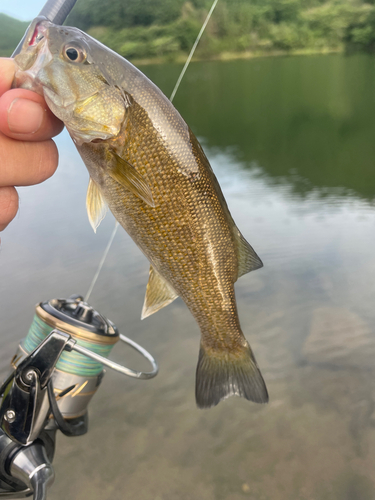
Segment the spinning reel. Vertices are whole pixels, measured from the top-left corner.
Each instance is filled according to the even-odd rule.
[[[54,299],[39,304],[27,336],[19,345],[16,353],[11,362],[12,370],[0,389],[2,400],[0,404],[0,498],[20,498],[33,495],[34,500],[45,500],[47,488],[53,483],[54,475],[52,464],[57,429],[69,436],[80,436],[88,431],[88,404],[98,388],[105,373],[103,365],[133,378],[148,379],[157,375],[158,367],[153,357],[137,343],[119,333],[115,325],[85,302],[81,296],[74,295],[67,299]],[[152,372],[137,372],[107,359],[117,341],[122,341],[136,350],[151,363]]]

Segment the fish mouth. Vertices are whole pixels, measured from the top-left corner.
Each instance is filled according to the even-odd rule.
[[[48,46],[47,39],[43,39],[40,43],[39,41],[40,46],[38,52],[37,57],[33,65],[29,69],[24,72],[26,78],[33,80],[38,84],[38,75],[41,70],[52,61],[52,55],[50,51]]]
[[[24,43],[21,53],[15,57],[15,62],[18,67],[16,71],[13,87],[28,89],[43,95],[43,90],[38,76],[42,70],[52,61],[53,57],[49,49],[48,42],[48,26],[49,22],[43,19],[38,22],[38,17],[32,25]]]
[[[57,27],[44,17],[38,17],[33,22],[28,32],[20,54],[15,57],[15,62],[17,67],[13,84],[14,88],[21,88],[33,91],[41,95],[46,98],[47,102],[55,106],[55,109],[60,108],[70,109],[75,104],[76,100],[74,96],[67,98],[62,98],[56,90],[53,80],[47,76],[49,67],[57,57],[53,55],[50,49],[49,43],[53,36],[53,30],[51,28]]]
[[[29,47],[36,46],[46,35],[47,28],[46,23],[45,21],[41,21],[36,23],[34,30],[30,39],[31,40],[27,39]]]

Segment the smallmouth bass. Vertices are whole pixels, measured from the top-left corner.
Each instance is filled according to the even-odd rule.
[[[233,284],[243,274],[262,267],[262,262],[237,228],[231,216],[217,180],[197,139],[172,104],[154,84],[128,61],[76,28],[54,25],[43,18],[36,18],[30,27],[21,52],[15,59],[17,66],[15,86],[29,89],[43,95],[52,112],[64,122],[90,174],[87,202],[89,220],[95,231],[104,216],[108,206],[118,221],[133,239],[151,263],[142,319],[156,312],[181,296],[199,325],[202,333],[196,376],[196,399],[198,407],[205,408],[217,405],[221,400],[234,394],[259,403],[268,402],[267,390],[251,349],[242,332],[238,317]]]

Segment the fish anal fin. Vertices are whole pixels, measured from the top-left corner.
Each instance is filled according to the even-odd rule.
[[[158,311],[169,304],[176,299],[178,295],[164,278],[156,271],[152,265],[150,265],[149,280],[147,285],[146,294],[142,311],[141,319],[143,319]]]
[[[216,405],[221,401],[233,395],[236,395],[257,403],[268,403],[268,392],[264,381],[251,350],[248,344],[238,351],[230,351],[224,350],[220,351],[207,349],[201,344],[196,374],[196,403],[199,408],[209,408]]]
[[[122,158],[112,150],[111,153],[114,159],[114,167],[108,171],[111,178],[130,191],[136,196],[141,199],[147,204],[152,207],[156,207],[155,206],[151,190],[143,176],[128,162]]]
[[[236,244],[237,249],[238,261],[238,278],[251,271],[254,271],[264,266],[261,260],[249,243],[245,239],[240,232],[236,226],[234,228],[234,236]]]
[[[86,205],[89,221],[95,233],[98,226],[105,216],[108,208],[106,203],[103,197],[97,184],[90,178],[87,192],[86,201]]]

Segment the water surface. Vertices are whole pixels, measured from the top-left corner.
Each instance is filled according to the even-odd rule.
[[[375,325],[375,59],[363,55],[348,57],[333,55],[192,64],[174,102],[203,145],[221,185],[235,221],[265,263],[264,268],[241,278],[235,286],[242,328],[252,346],[269,389],[270,403],[262,407],[234,397],[208,411],[196,410],[194,398],[194,378],[199,346],[199,329],[181,299],[141,323],[139,319],[148,276],[148,262],[123,230],[119,232],[89,302],[118,325],[119,329],[151,351],[160,364],[160,375],[151,381],[134,381],[109,372],[90,406],[90,433],[77,439],[59,436],[55,461],[57,479],[48,497],[54,500],[108,500],[132,499],[151,500],[369,500],[375,498],[375,385],[374,381]],[[86,292],[115,222],[109,214],[95,236],[85,215],[85,197],[88,175],[66,132],[57,139],[61,156],[59,172],[42,186],[20,189],[21,209],[16,219],[3,234],[0,257],[1,375],[32,320],[34,305],[43,300]],[[175,65],[144,67],[144,71],[169,95],[181,68]],[[133,367],[145,367],[139,359],[119,346],[114,353],[115,360],[125,359]]]

